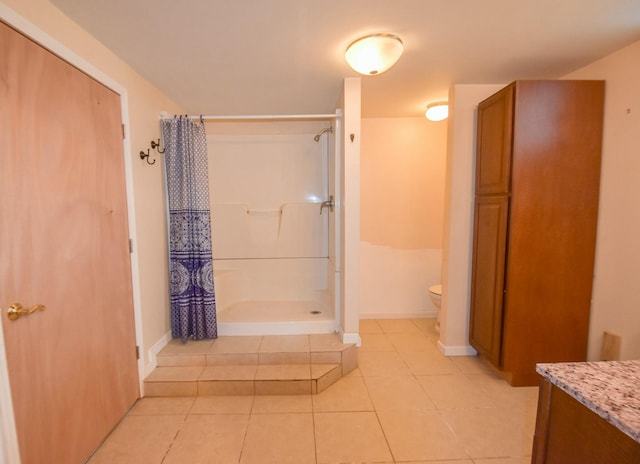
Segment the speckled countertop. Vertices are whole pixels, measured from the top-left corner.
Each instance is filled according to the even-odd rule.
[[[543,377],[597,414],[640,443],[640,360],[626,361],[590,362],[545,364],[538,364],[536,369]]]

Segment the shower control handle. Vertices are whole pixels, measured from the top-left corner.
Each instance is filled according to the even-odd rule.
[[[322,212],[325,207],[329,208],[330,212],[333,212],[335,204],[333,195],[330,195],[328,200],[321,203],[320,208],[320,214],[322,214]]]

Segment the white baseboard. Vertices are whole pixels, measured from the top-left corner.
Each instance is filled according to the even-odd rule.
[[[365,313],[361,312],[359,315],[359,319],[408,319],[431,318],[437,318],[438,310],[417,310],[419,311],[400,312],[378,313]]]
[[[145,379],[157,366],[157,360],[156,355],[168,344],[171,339],[171,332],[169,331],[163,336],[153,345],[149,348],[147,357],[148,361],[145,365]]]
[[[362,346],[361,345],[361,339],[359,334],[357,333],[346,333],[341,331],[340,334],[341,334],[342,342],[346,344],[354,344],[358,347]]]
[[[474,356],[478,354],[475,349],[468,345],[456,346],[447,346],[443,344],[439,339],[437,345],[438,349],[443,355],[448,356]]]

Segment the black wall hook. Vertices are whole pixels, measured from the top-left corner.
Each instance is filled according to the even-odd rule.
[[[151,165],[155,164],[156,160],[154,159],[151,163],[149,160],[150,153],[149,155],[150,150],[148,148],[146,154],[144,151],[140,151],[140,156],[141,160],[146,160],[147,164]]]
[[[152,149],[157,150],[157,152],[161,154],[165,152],[165,150],[160,150],[160,139],[157,139],[157,142],[152,140],[150,143]]]
[[[140,151],[140,157],[142,160],[146,160],[147,164],[151,165],[155,164],[155,158],[153,161],[149,161],[150,155],[150,150],[152,149],[155,150],[159,153],[161,154],[165,152],[165,150],[161,150],[160,147],[160,139],[157,139],[157,141],[153,140],[150,143],[151,149],[146,150],[146,154],[144,151]]]

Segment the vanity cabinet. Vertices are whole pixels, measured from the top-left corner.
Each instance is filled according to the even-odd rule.
[[[538,385],[535,363],[585,360],[586,355],[595,250],[604,103],[604,81],[555,81],[516,81],[479,104],[478,110],[470,323],[470,344],[484,357],[502,371],[511,385]]]
[[[640,361],[621,361],[613,362],[540,364],[537,369],[542,377],[540,390],[532,456],[532,464],[640,464],[640,396],[636,393],[640,384]]]

